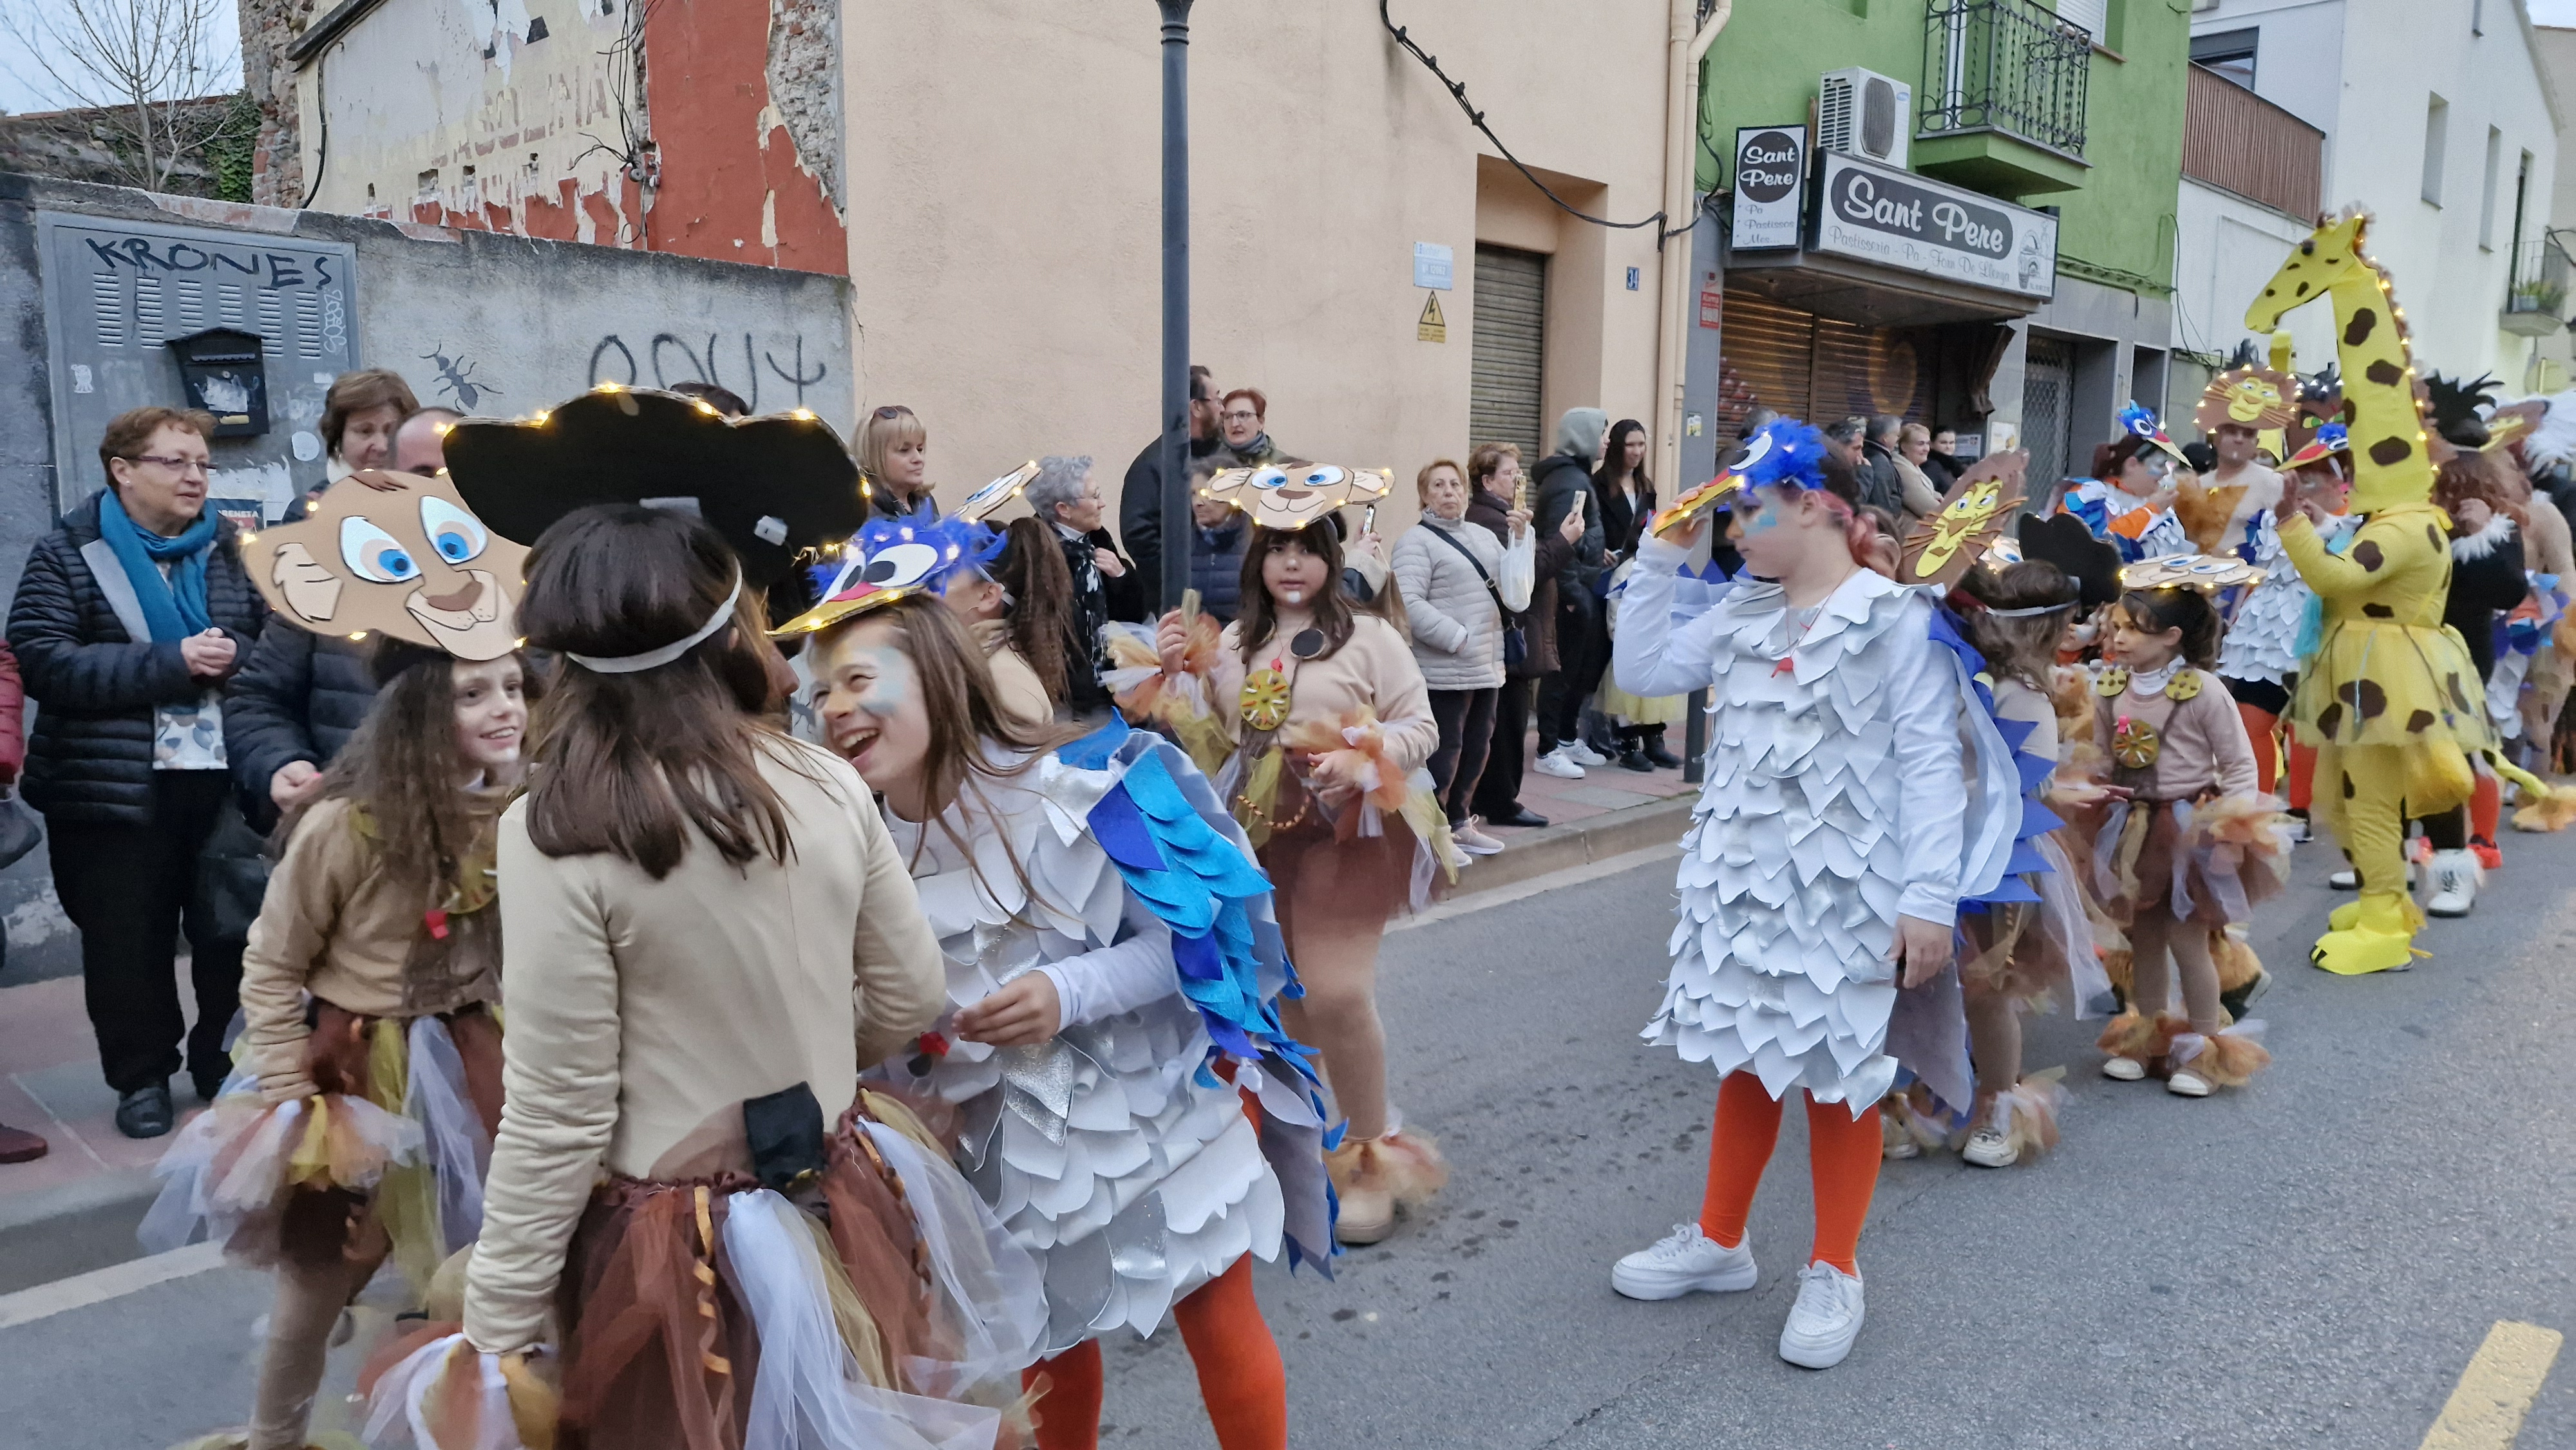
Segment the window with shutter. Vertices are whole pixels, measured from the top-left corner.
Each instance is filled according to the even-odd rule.
[[[1525,465],[1534,465],[1546,450],[1543,405],[1546,256],[1512,249],[1479,245],[1475,250],[1471,351],[1470,446],[1504,441],[1519,446]]]

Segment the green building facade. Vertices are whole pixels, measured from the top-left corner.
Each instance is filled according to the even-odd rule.
[[[2189,45],[2188,8],[2162,0],[1740,0],[1703,65],[1699,188],[1722,193],[1714,241],[1700,253],[1721,275],[1722,307],[1711,308],[1704,274],[1700,323],[1720,331],[1717,349],[1701,348],[1693,399],[1715,408],[1713,434],[1726,437],[1754,405],[1822,421],[1852,413],[1893,413],[1973,435],[1986,447],[2029,446],[2034,484],[2090,471],[2093,446],[2117,436],[2117,410],[2131,398],[2160,399],[2166,374]],[[1738,193],[1740,131],[1805,127],[1797,232],[1746,230],[1748,198],[1779,215],[1787,175]]]

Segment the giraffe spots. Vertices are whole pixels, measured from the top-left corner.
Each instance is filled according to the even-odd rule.
[[[2328,704],[2320,710],[2316,722],[2318,730],[2331,739],[2337,732],[2343,717],[2344,707],[2340,701],[2335,701]]]
[[[2347,800],[2355,799],[2356,793],[2356,785],[2349,773],[2343,773],[2342,778],[2341,789],[2343,798]]]
[[[2392,436],[2373,443],[2369,450],[2369,456],[2374,463],[2382,467],[2392,467],[2410,457],[2414,450],[2411,442],[2402,438]]]
[[[2362,605],[2363,616],[2374,619],[2393,619],[2395,612],[2391,606],[2373,602]]]
[[[2402,380],[2402,370],[2394,363],[2385,359],[2380,359],[2370,364],[2366,371],[2367,380],[2378,386],[2394,386]]]
[[[2317,247],[2313,237],[2304,241],[2300,245],[2299,250],[2302,255],[2313,256]],[[2294,266],[2298,264],[2294,262],[2289,265]]]
[[[2371,336],[2378,323],[2378,315],[2375,308],[2361,307],[2356,309],[2343,334],[2343,343],[2347,346],[2360,346]]]
[[[2352,706],[2359,721],[2366,723],[2384,713],[2389,705],[2385,689],[2373,680],[2361,679],[2337,692],[2338,698]]]
[[[2420,734],[2430,728],[2436,722],[2433,712],[2419,709],[2412,713],[2407,723],[2408,732]]]
[[[2454,707],[2465,714],[2474,710],[2465,693],[2461,677],[2456,671],[2446,672],[2445,681],[2446,688]]]
[[[2385,566],[2386,559],[2383,551],[2376,540],[2364,539],[2354,545],[2350,553],[2352,560],[2368,571],[2376,572]]]
[[[2429,543],[2437,550],[2447,550],[2447,544],[2438,528],[2427,522],[2425,529]]]
[[[2354,400],[2347,398],[2342,401],[2340,408],[2341,419],[2348,428],[2356,422],[2358,413],[2357,404]]]

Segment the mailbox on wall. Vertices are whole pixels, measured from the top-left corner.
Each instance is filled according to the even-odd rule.
[[[265,372],[260,335],[220,326],[166,341],[176,358],[189,405],[215,417],[215,438],[253,437],[267,433],[269,426]]]

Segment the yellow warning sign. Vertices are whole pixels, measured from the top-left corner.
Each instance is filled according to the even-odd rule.
[[[1442,343],[1446,342],[1446,329],[1445,320],[1439,304],[1436,292],[1427,293],[1425,306],[1418,321],[1417,337],[1420,341]]]

